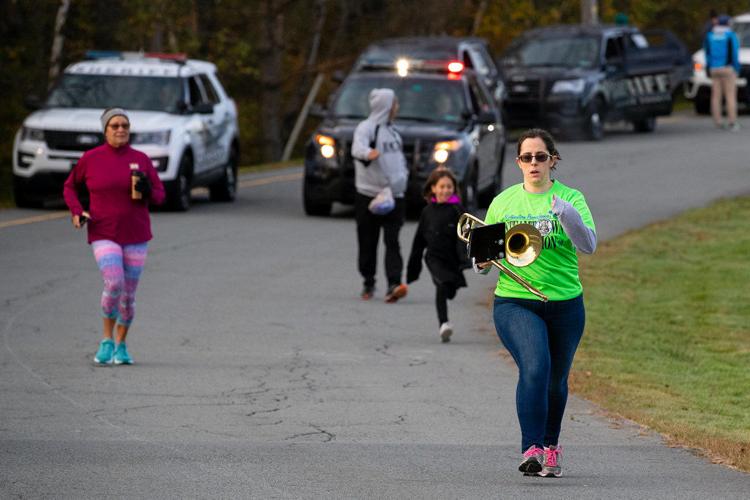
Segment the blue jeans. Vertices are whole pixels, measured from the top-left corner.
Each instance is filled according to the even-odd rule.
[[[551,301],[546,303],[536,300],[496,297],[494,303],[494,321],[498,335],[518,366],[519,376],[516,393],[516,406],[522,434],[522,452],[533,445],[540,446],[557,445],[568,392],[568,375],[578,345],[583,333],[585,321],[585,313],[582,294],[576,298],[563,301]]]

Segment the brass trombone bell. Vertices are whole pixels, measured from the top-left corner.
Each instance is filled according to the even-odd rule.
[[[505,259],[510,263],[517,267],[524,267],[529,265],[534,262],[541,252],[542,248],[542,236],[538,229],[529,224],[518,224],[506,232],[505,245]]]
[[[542,236],[538,229],[529,224],[518,224],[506,232],[504,241],[505,261],[517,267],[524,267],[529,265],[537,259],[542,250]],[[476,227],[486,226],[482,220],[468,213],[464,213],[460,216],[457,226],[457,236],[465,243],[470,244],[472,230]],[[545,302],[549,300],[547,296],[531,285],[501,262],[497,259],[489,261],[502,272]]]

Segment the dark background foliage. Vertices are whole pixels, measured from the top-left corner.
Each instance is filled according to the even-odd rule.
[[[359,51],[372,41],[385,37],[436,34],[465,35],[475,34],[487,39],[496,56],[519,34],[528,28],[557,23],[574,23],[580,20],[580,0],[285,0],[124,0],[120,2],[102,2],[95,0],[72,0],[61,33],[65,37],[60,58],[61,68],[82,58],[87,49],[184,52],[192,58],[214,61],[224,84],[236,101],[240,112],[242,164],[277,160],[316,74],[348,69]],[[0,191],[8,191],[13,138],[25,115],[24,98],[28,94],[45,95],[49,86],[50,58],[60,0],[0,0],[0,99]],[[643,28],[671,28],[693,50],[698,49],[710,6],[701,0],[605,0],[598,3],[601,22],[612,22],[617,12],[627,13],[630,23]],[[733,15],[750,10],[750,0],[714,2],[713,8]],[[323,103],[336,84],[327,78],[317,100]],[[306,136],[304,132],[297,144],[298,153]],[[306,133],[315,124],[308,120]]]

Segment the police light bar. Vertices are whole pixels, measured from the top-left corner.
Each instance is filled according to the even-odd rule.
[[[448,64],[447,68],[450,73],[458,73],[462,72],[464,68],[464,64],[461,62],[457,61],[453,61]]]
[[[108,59],[117,59],[122,60],[131,59],[139,59],[148,58],[183,63],[187,61],[187,54],[183,53],[140,52],[126,51],[89,50],[85,52],[85,59],[89,60]]]
[[[405,58],[401,58],[396,61],[396,66],[397,74],[402,77],[407,76],[410,66],[410,62]]]
[[[465,69],[465,65],[459,61],[433,60],[426,60],[403,57],[396,58],[398,59],[388,61],[381,59],[371,59],[360,62],[358,66],[358,70],[379,70],[392,71],[395,69],[398,75],[402,77],[406,76],[411,72],[417,71],[439,73],[447,73],[449,78],[460,77],[460,75]]]
[[[154,58],[158,59],[174,61],[179,62],[187,62],[187,54],[183,53],[171,53],[151,52],[143,53],[143,57]]]

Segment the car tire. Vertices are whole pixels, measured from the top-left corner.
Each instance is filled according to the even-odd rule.
[[[43,206],[43,202],[39,200],[29,197],[26,193],[23,188],[14,176],[13,188],[13,192],[14,198],[15,203],[18,208],[40,208]]]
[[[693,103],[694,105],[694,110],[696,114],[703,115],[710,115],[710,101],[707,99],[702,99],[696,98]]]
[[[477,170],[475,166],[468,171],[464,180],[461,184],[461,197],[463,206],[466,211],[472,213],[476,213],[478,206],[477,179]]]
[[[237,151],[235,147],[232,147],[229,158],[224,168],[224,172],[221,179],[209,187],[210,197],[210,201],[227,202],[232,202],[236,199],[237,183]]]
[[[332,202],[328,202],[317,200],[313,200],[308,192],[308,187],[306,182],[303,187],[303,207],[307,216],[329,216],[332,208]]]
[[[180,161],[177,178],[173,181],[169,182],[167,186],[167,205],[171,210],[184,212],[189,210],[191,202],[191,176],[193,164],[192,158],[190,154],[184,154]]]
[[[603,101],[599,96],[590,103],[586,116],[586,120],[584,126],[584,134],[588,140],[595,141],[599,141],[603,139],[604,133],[604,125],[605,105]]]
[[[653,116],[633,121],[634,131],[641,133],[649,133],[654,131],[656,127],[656,117]]]

